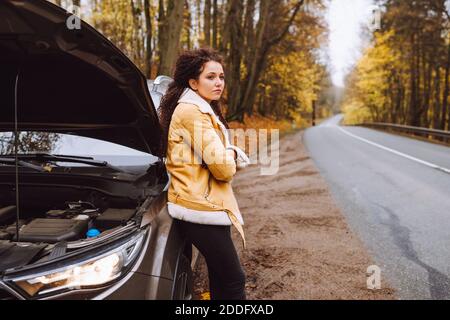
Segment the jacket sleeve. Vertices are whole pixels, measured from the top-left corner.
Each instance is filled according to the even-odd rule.
[[[202,113],[196,106],[184,108],[180,115],[181,120],[181,124],[183,128],[182,133],[184,140],[189,143],[194,153],[204,161],[213,176],[218,180],[227,182],[231,181],[236,172],[236,163],[234,159],[235,152],[232,150],[227,150],[221,140],[213,125],[209,114]]]

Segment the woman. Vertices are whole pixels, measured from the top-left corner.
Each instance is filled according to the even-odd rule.
[[[230,144],[227,129],[228,125],[221,112],[219,102],[225,86],[222,58],[214,51],[207,49],[184,52],[177,60],[174,78],[161,102],[159,110],[161,125],[164,133],[162,147],[166,155],[166,167],[170,177],[170,183],[168,191],[168,212],[180,224],[180,229],[205,258],[208,268],[211,299],[222,300],[245,300],[245,277],[235,248],[231,238],[230,226],[234,224],[246,245],[242,227],[243,220],[231,186],[231,181],[238,168],[244,167],[249,163],[249,159],[242,150]]]

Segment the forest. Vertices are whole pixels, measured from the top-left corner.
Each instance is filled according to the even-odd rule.
[[[324,63],[320,61],[318,52],[326,37],[327,30],[323,16],[325,7],[321,0],[136,0],[56,0],[52,2],[67,9],[71,4],[80,8],[81,18],[93,26],[110,40],[134,62],[148,79],[153,79],[159,75],[172,75],[174,64],[178,54],[184,50],[203,47],[212,47],[221,53],[225,61],[226,92],[223,98],[224,110],[228,121],[242,122],[248,117],[258,116],[270,119],[298,122],[309,117],[312,110],[312,101],[318,99],[329,78]],[[324,110],[319,107],[319,112]]]
[[[450,14],[445,0],[417,0],[413,1],[395,0],[378,1],[383,8],[381,28],[373,34],[370,46],[365,50],[363,55],[347,78],[346,85],[346,92],[343,105],[347,123],[382,122],[445,130],[449,130],[449,120],[450,114],[449,101],[450,85],[449,81],[450,65]]]

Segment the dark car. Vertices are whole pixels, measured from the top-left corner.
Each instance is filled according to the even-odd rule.
[[[71,30],[65,25],[69,14],[61,8],[43,0],[26,1],[2,0],[0,4],[0,289],[0,299],[188,299],[192,297],[191,247],[177,231],[177,226],[167,213],[167,175],[162,156],[158,151],[161,135],[157,114],[144,76],[131,61],[103,36],[83,22],[80,29]]]

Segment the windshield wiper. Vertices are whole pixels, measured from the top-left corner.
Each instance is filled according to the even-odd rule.
[[[19,160],[18,161],[18,165],[22,167],[26,167],[41,172],[46,172],[49,171],[40,166],[29,163],[25,161]],[[9,165],[14,165],[15,163],[15,159],[9,157],[7,158],[3,156],[0,156],[0,163],[6,164]]]
[[[17,158],[21,160],[34,160],[41,161],[64,162],[68,162],[84,164],[101,167],[105,167],[120,172],[124,172],[124,170],[110,164],[106,161],[102,161],[96,160],[91,157],[76,156],[60,155],[55,155],[43,153],[32,153],[30,154],[18,154]],[[0,155],[0,161],[12,159],[14,164],[14,157],[10,155]],[[24,161],[22,161],[25,165],[23,166],[32,166],[37,168],[41,168],[41,167],[30,164]],[[42,171],[48,171],[42,168]]]

